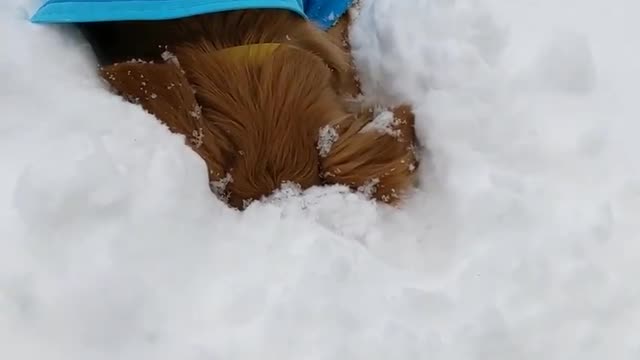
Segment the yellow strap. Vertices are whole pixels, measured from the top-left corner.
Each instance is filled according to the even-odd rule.
[[[216,52],[216,53],[229,58],[234,61],[248,60],[258,62],[264,61],[265,58],[273,54],[278,47],[283,44],[278,43],[262,43],[258,44],[253,44],[237,46],[223,49]]]

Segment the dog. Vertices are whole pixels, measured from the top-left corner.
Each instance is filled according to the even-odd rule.
[[[80,27],[91,43],[100,61],[99,73],[115,93],[129,101],[139,104],[162,122],[173,132],[184,135],[187,143],[206,163],[212,190],[232,207],[243,210],[253,201],[263,199],[287,183],[297,184],[301,189],[323,185],[342,184],[384,203],[397,205],[413,186],[419,163],[416,150],[419,145],[414,132],[414,116],[410,106],[404,104],[389,110],[359,101],[360,89],[348,42],[349,13],[344,14],[330,30],[323,31],[304,18],[287,10],[273,9],[250,9],[198,15],[170,20],[140,21],[119,21],[84,24]]]

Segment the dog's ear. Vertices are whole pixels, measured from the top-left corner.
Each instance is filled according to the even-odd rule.
[[[181,134],[186,137],[188,145],[206,161],[211,180],[218,180],[224,177],[225,139],[210,129],[202,117],[201,109],[197,101],[193,90],[180,68],[172,63],[148,63],[131,61],[107,66],[99,68],[100,74],[110,85],[115,92],[131,102],[141,105],[144,109],[166,125],[172,132]]]
[[[160,64],[131,61],[102,67],[99,70],[101,75],[109,84],[114,91],[132,103],[140,104],[143,108],[164,123],[174,132],[186,134],[192,131],[199,115],[199,107],[192,89],[179,68],[173,64],[165,63]]]
[[[415,153],[414,115],[408,106],[401,106],[392,110],[376,114],[371,110],[352,116],[341,119],[321,129],[318,144],[321,158],[322,174],[326,184],[343,184],[349,186],[355,190],[362,191],[384,203],[396,204],[413,184],[415,171],[418,163]]]

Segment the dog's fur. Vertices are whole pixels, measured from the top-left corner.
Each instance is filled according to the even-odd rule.
[[[129,100],[137,102],[163,122],[173,131],[187,136],[190,145],[207,163],[213,188],[233,206],[242,209],[248,202],[268,195],[286,182],[298,183],[303,189],[321,184],[344,184],[356,189],[369,188],[376,199],[393,204],[412,186],[414,171],[418,163],[414,153],[416,142],[413,127],[413,115],[408,105],[393,109],[395,120],[390,128],[383,131],[371,127],[374,109],[359,106],[352,99],[360,93],[349,54],[346,36],[349,20],[347,15],[326,34],[296,14],[282,10],[244,10],[196,16],[177,20],[85,24],[84,29],[103,64],[100,72],[114,90]],[[222,51],[243,44],[282,43],[270,56],[231,58]]]

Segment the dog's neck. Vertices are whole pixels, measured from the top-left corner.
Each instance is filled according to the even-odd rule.
[[[260,43],[256,44],[252,44],[236,46],[215,51],[217,55],[225,57],[233,61],[249,60],[251,62],[262,62],[266,58],[274,53],[283,44],[279,43]]]

